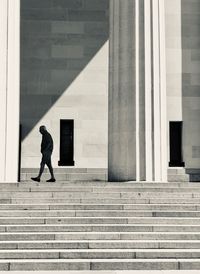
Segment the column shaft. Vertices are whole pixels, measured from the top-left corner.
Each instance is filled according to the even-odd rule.
[[[7,39],[8,21],[8,2],[5,0],[4,1],[0,1],[0,42],[1,40],[0,47],[0,61],[1,59],[0,66],[0,98],[1,102],[0,113],[0,181],[4,181],[5,180],[5,176],[6,148],[6,113],[7,91],[7,51],[8,43]]]
[[[146,160],[145,164],[146,168],[146,180],[148,181],[152,181],[153,179],[153,155],[152,150],[153,152],[152,131],[152,50],[151,43],[152,45],[151,30],[151,0],[145,0],[145,54],[145,130],[145,140]]]
[[[110,74],[109,97],[109,134],[108,157],[108,170],[109,180],[113,181],[130,180],[167,181],[167,161],[166,144],[167,140],[166,129],[166,100],[165,45],[165,28],[163,19],[164,13],[164,0],[110,0]]]
[[[138,180],[142,181],[146,179],[146,169],[145,162],[146,164],[146,159],[145,138],[145,132],[146,128],[145,121],[145,84],[146,86],[145,79],[145,40],[144,17],[145,19],[144,10],[144,2],[147,0],[138,0],[139,6],[138,5],[139,21],[139,38],[138,36],[139,42],[139,71],[138,69],[139,75],[139,102],[138,106],[139,110],[139,153],[140,159],[139,157],[140,164]]]
[[[0,5],[1,17],[2,21],[0,27],[1,51],[0,55],[2,55],[0,67],[1,76],[0,81],[0,98],[2,103],[1,112],[1,129],[0,138],[1,154],[0,181],[8,181],[12,182],[17,181],[18,175],[18,158],[19,136],[19,99],[20,95],[19,86],[19,51],[20,9],[20,0],[1,0]]]
[[[108,132],[109,136],[108,157],[108,176],[110,181],[136,180],[136,117],[135,98],[135,20],[135,1],[131,0],[111,0],[110,3],[110,70],[109,97],[109,127]]]
[[[165,46],[166,48],[165,39],[165,7],[164,5],[165,1],[163,0],[159,0],[159,12],[160,32],[160,83],[161,104],[161,181],[167,181],[167,171],[168,167],[167,158],[168,160],[167,151],[167,103],[166,82],[166,53]]]

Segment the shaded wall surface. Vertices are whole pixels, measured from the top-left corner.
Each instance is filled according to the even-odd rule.
[[[167,84],[167,105],[168,121],[183,121],[183,126],[182,139],[183,159],[186,168],[200,168],[200,1],[196,0],[168,0],[165,2],[166,22],[166,38]]]
[[[22,139],[22,167],[38,167],[40,160],[40,148],[41,136],[38,132],[38,127],[42,124],[46,125],[53,137],[55,144],[53,159],[54,167],[59,161],[60,119],[74,119],[74,131],[75,167],[107,167],[107,137],[108,71],[108,7],[109,1],[103,0],[21,0],[21,109]]]
[[[186,1],[188,0],[182,0],[181,3],[182,27],[182,85],[183,107],[183,136],[184,158],[187,168],[200,168],[200,1],[196,0]]]

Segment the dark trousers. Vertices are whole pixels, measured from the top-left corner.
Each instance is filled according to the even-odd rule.
[[[44,152],[46,153],[42,153],[42,158],[40,166],[40,169],[38,177],[40,178],[44,170],[45,164],[46,164],[49,169],[51,176],[51,178],[55,178],[54,177],[53,169],[51,161],[51,156],[52,152]]]

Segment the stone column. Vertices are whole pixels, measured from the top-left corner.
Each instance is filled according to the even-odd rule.
[[[135,75],[136,56],[135,47],[135,1],[131,0],[110,0],[110,50],[109,59],[110,63],[109,84],[109,123],[108,134],[109,138],[108,153],[108,180],[113,181],[136,180],[136,110],[135,105],[136,107],[135,88],[136,90]]]
[[[165,34],[164,15],[165,17],[164,8],[164,0],[152,0],[152,7],[151,5],[152,14],[152,76],[153,105],[153,158],[154,162],[153,171],[153,179],[156,181],[167,181],[167,136],[166,125],[167,121],[166,110],[166,77],[165,42]]]
[[[20,0],[1,0],[0,3],[0,58],[1,61],[0,66],[0,99],[1,103],[0,114],[0,182],[13,182],[17,181],[18,175],[18,158],[19,136],[19,94],[20,96],[19,87],[19,51],[20,9]]]
[[[165,50],[164,37],[165,37],[163,20],[164,12],[164,0],[110,0],[110,74],[109,97],[109,112],[108,177],[109,181],[144,180],[166,181],[167,164],[166,143],[167,138],[166,131],[166,102],[165,79]]]

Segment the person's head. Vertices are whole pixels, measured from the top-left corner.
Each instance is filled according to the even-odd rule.
[[[47,130],[45,126],[43,124],[41,127],[40,125],[39,132],[42,134],[44,134]]]

